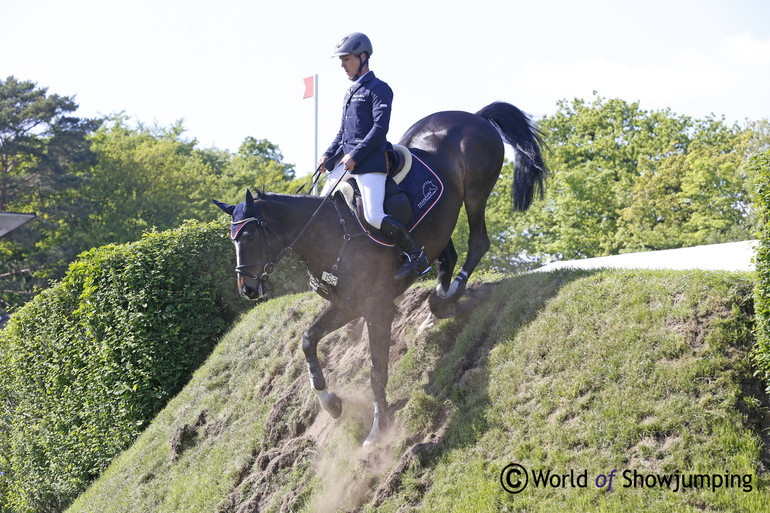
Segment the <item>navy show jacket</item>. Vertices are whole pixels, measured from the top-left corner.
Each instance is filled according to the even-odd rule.
[[[388,84],[376,77],[370,70],[347,90],[344,101],[341,127],[333,142],[323,155],[330,159],[325,166],[331,170],[343,155],[349,154],[356,164],[351,174],[361,174],[375,172],[386,173],[386,139],[390,121],[393,93]]]

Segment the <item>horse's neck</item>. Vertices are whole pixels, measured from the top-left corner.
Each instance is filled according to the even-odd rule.
[[[331,199],[327,202],[329,204],[316,214],[317,209],[321,204],[322,198],[314,196],[290,196],[277,196],[271,199],[269,224],[274,224],[279,227],[280,234],[284,241],[285,247],[289,248],[307,263],[323,253],[323,246],[321,242],[324,237],[324,221],[328,216],[328,209],[330,205]]]

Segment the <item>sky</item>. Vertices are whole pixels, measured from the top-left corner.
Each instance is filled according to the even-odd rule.
[[[298,177],[311,173],[315,162],[315,99],[303,99],[305,77],[318,74],[318,155],[327,148],[339,128],[342,100],[349,83],[337,58],[330,57],[335,44],[349,32],[365,32],[373,42],[372,70],[395,91],[389,138],[396,143],[409,126],[430,113],[445,110],[476,111],[494,101],[509,101],[536,119],[556,113],[559,100],[618,98],[650,111],[665,109],[700,120],[712,114],[738,124],[770,117],[770,0],[654,0],[627,2],[603,0],[548,0],[382,1],[378,2],[265,0],[134,0],[130,2],[102,0],[0,0],[0,80],[12,76],[48,88],[48,93],[75,97],[80,118],[123,113],[134,123],[167,128],[181,120],[186,140],[197,140],[199,149],[214,147],[235,152],[246,137],[264,138],[279,146],[285,161],[295,165]]]

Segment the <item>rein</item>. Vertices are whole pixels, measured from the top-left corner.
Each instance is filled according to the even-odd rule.
[[[313,191],[320,180],[322,175],[321,170],[324,166],[324,164],[318,165],[318,167],[307,181],[302,184],[295,192],[295,195],[299,194],[308,184],[312,182],[311,191]]]

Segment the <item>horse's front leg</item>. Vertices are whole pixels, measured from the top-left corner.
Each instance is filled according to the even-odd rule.
[[[368,446],[381,442],[390,423],[386,393],[388,378],[389,351],[391,343],[391,327],[395,312],[395,308],[389,303],[371,316],[366,318],[371,358],[371,384],[374,400],[374,417],[370,432],[363,445]]]
[[[326,411],[334,418],[340,417],[342,409],[342,401],[336,394],[328,391],[326,382],[317,354],[317,344],[326,335],[341,327],[354,318],[353,314],[343,307],[330,303],[319,316],[308,328],[304,333],[302,346],[306,359],[310,379],[311,387]]]

